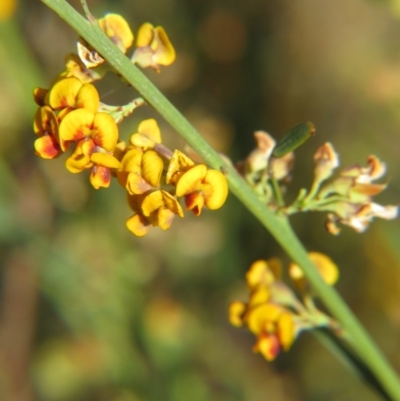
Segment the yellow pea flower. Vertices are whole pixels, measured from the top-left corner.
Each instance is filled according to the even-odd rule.
[[[54,110],[61,110],[66,108],[79,109],[85,109],[93,113],[97,112],[100,102],[99,95],[96,88],[90,84],[85,84],[75,77],[70,77],[68,78],[62,79],[55,83],[46,96],[45,103],[50,106]]]
[[[134,38],[133,34],[126,20],[120,15],[110,13],[98,20],[100,27],[116,46],[125,54],[128,48],[132,45]],[[80,59],[87,68],[94,68],[105,62],[101,55],[94,50],[83,38],[79,38],[77,45],[78,54]]]
[[[161,132],[156,120],[152,119],[148,119],[141,122],[138,127],[138,133],[131,135],[130,139],[130,143],[134,146],[142,148],[144,150],[153,149],[155,144],[161,144]]]
[[[33,128],[35,133],[39,137],[34,144],[36,154],[45,159],[52,159],[60,155],[62,151],[59,142],[57,117],[53,111],[49,106],[43,106],[38,109],[35,116]]]
[[[98,113],[92,112],[86,109],[78,109],[67,114],[62,120],[59,127],[59,134],[62,147],[64,142],[78,141],[85,139],[93,141],[94,145],[107,151],[113,151],[117,143],[118,137],[118,128],[113,118],[108,114],[100,112]]]
[[[207,169],[207,166],[201,164],[192,167],[182,175],[176,185],[176,196],[179,197],[184,196],[187,210],[192,210],[195,215],[200,216],[203,206],[205,206],[211,210],[219,209],[224,203],[228,194],[228,186],[225,176],[217,170]]]
[[[137,47],[132,57],[132,62],[137,64],[143,68],[150,67],[154,68],[158,73],[161,65],[167,66],[173,63],[176,57],[175,50],[168,37],[165,31],[161,26],[155,27],[149,23],[144,23],[139,29],[136,45]]]

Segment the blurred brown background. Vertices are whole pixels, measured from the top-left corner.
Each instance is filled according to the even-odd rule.
[[[63,158],[47,162],[34,156],[32,122],[36,107],[31,96],[34,86],[46,87],[63,68],[64,55],[75,50],[76,34],[38,0],[20,0],[14,15],[0,23],[0,373],[0,399],[7,401],[165,401],[256,401],[379,400],[309,333],[301,335],[290,351],[270,364],[250,351],[254,340],[250,333],[231,327],[226,319],[228,302],[245,297],[244,273],[254,259],[278,256],[289,262],[275,241],[231,195],[223,210],[175,221],[170,231],[153,230],[146,238],[138,239],[129,234],[124,223],[130,214],[123,191],[115,182],[107,191],[90,189],[87,173],[72,175],[65,170]],[[108,12],[123,14],[135,32],[146,21],[165,28],[177,51],[177,63],[158,74],[148,70],[148,76],[216,148],[236,161],[246,156],[253,146],[252,132],[262,128],[278,138],[296,124],[311,120],[317,127],[317,136],[296,152],[296,166],[287,199],[292,200],[302,186],[308,187],[312,179],[312,155],[319,145],[330,140],[341,156],[341,166],[364,162],[371,152],[387,162],[389,187],[377,201],[396,205],[400,192],[400,7],[397,1],[243,0],[171,0],[121,1],[91,0],[88,5],[98,18]],[[338,238],[325,233],[322,214],[303,214],[291,219],[307,249],[327,253],[342,269],[338,289],[393,364],[400,371],[400,323],[400,222],[375,221],[362,236],[345,227]],[[126,138],[143,118],[157,117],[168,146],[183,148],[184,143],[152,109],[143,107],[122,124],[122,136]],[[136,93],[111,76],[99,85],[105,103],[121,104],[135,97]],[[80,9],[78,0],[71,3]]]

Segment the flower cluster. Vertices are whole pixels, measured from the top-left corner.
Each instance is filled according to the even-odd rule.
[[[285,186],[290,180],[290,174],[294,161],[294,155],[292,150],[281,157],[274,157],[275,150],[278,146],[273,138],[268,134],[262,131],[258,131],[254,134],[257,146],[242,163],[238,164],[238,170],[266,203],[270,209],[275,210],[286,215],[290,215],[297,212],[316,211],[328,212],[326,227],[331,234],[338,234],[340,230],[336,223],[348,225],[358,232],[364,232],[374,217],[393,219],[398,216],[398,206],[383,206],[373,201],[372,197],[380,193],[386,188],[386,184],[378,184],[373,182],[385,175],[386,165],[373,155],[368,156],[366,167],[355,165],[342,170],[337,177],[332,179],[333,172],[339,165],[339,157],[330,143],[323,144],[317,151],[314,156],[315,167],[314,172],[314,180],[309,191],[301,189],[297,198],[291,205],[284,205],[282,196]]]
[[[362,232],[366,230],[370,221],[375,217],[390,219],[396,218],[398,213],[398,206],[389,205],[385,206],[373,202],[372,197],[380,193],[386,188],[386,184],[380,184],[372,182],[384,176],[386,169],[386,165],[373,155],[368,156],[366,167],[354,165],[344,169],[335,178],[331,179],[334,169],[339,166],[339,157],[330,143],[324,143],[317,151],[314,156],[315,167],[314,172],[314,181],[308,194],[302,191],[297,199],[288,209],[288,213],[296,208],[300,211],[312,210],[328,212],[326,227],[331,234],[338,234],[340,230],[336,223],[348,225],[358,232]]]
[[[160,26],[156,27],[149,23],[145,23],[139,28],[136,43],[136,47],[131,57],[131,61],[143,68],[152,67],[155,71],[160,72],[160,66],[167,66],[172,64],[175,60],[175,50],[168,37],[164,29]],[[77,54],[73,53],[67,55],[66,60],[66,70],[59,76],[64,77],[74,76],[86,83],[101,79],[110,68],[101,55],[96,52],[84,39],[79,38],[77,44]],[[122,16],[115,14],[108,14],[98,21],[101,28],[116,46],[125,54],[134,42],[134,36],[127,22]]]
[[[127,222],[128,229],[137,236],[145,235],[151,226],[158,226],[164,230],[169,228],[175,215],[183,218],[183,212],[177,198],[184,197],[186,208],[199,217],[204,206],[212,210],[220,208],[226,200],[228,189],[225,177],[220,171],[209,169],[203,164],[196,164],[179,150],[175,150],[173,154],[163,147],[159,128],[155,120],[151,119],[141,122],[136,133],[131,136],[129,145],[121,144],[123,149],[121,153],[121,167],[117,172],[118,182],[127,189],[129,203],[134,214]],[[164,167],[164,159],[168,159],[168,167]]]
[[[184,198],[186,209],[199,216],[203,208],[218,209],[224,204],[228,194],[226,178],[220,171],[209,169],[205,164],[197,164],[178,150],[172,152],[163,145],[160,130],[156,121],[152,119],[142,121],[127,143],[120,139],[118,124],[145,102],[140,97],[123,106],[111,106],[101,103],[99,94],[93,83],[111,69],[99,54],[80,38],[78,42],[78,53],[68,55],[65,69],[54,81],[49,89],[35,88],[34,99],[38,106],[33,127],[37,137],[34,146],[37,155],[45,159],[53,159],[69,151],[65,164],[70,173],[78,173],[90,169],[90,182],[95,189],[108,188],[114,176],[127,193],[128,202],[134,213],[127,221],[127,228],[137,236],[144,236],[153,225],[165,229],[170,228],[174,215],[185,216],[178,198]],[[152,67],[158,72],[161,65],[169,65],[175,60],[175,51],[163,28],[146,23],[139,30],[136,48],[131,60],[143,68]],[[106,34],[124,54],[133,43],[134,37],[126,21],[119,15],[109,14],[99,20],[99,25]]]
[[[87,169],[91,169],[90,180],[95,189],[109,186],[111,177],[110,169],[119,169],[120,163],[113,155],[118,139],[118,130],[116,122],[111,115],[98,111],[100,102],[98,92],[92,84],[84,84],[78,78],[72,77],[59,80],[48,90],[36,90],[35,100],[39,106],[34,122],[34,131],[39,137],[35,142],[36,153],[43,158],[48,159],[55,158],[70,148],[74,148],[71,155],[66,159],[66,168],[73,173],[77,173]]]
[[[300,268],[296,264],[291,264],[289,270],[290,275],[302,295],[302,302],[294,293],[281,279],[281,262],[277,259],[266,260],[259,260],[253,263],[246,275],[247,286],[250,292],[249,302],[245,303],[238,301],[231,303],[229,311],[229,317],[231,324],[237,327],[247,327],[257,338],[253,351],[261,353],[268,361],[274,360],[281,350],[288,350],[296,338],[302,331],[320,327],[328,327],[340,334],[340,329],[337,322],[316,308],[309,288]],[[315,252],[310,252],[309,256],[327,284],[333,285],[338,278],[338,270],[336,265],[325,255]]]

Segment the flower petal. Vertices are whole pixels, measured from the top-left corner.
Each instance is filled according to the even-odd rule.
[[[214,210],[219,208],[225,203],[228,193],[228,188],[227,181],[225,177],[220,171],[216,170],[208,170],[206,175],[203,181],[204,185],[202,192],[205,199],[205,204],[210,210]]]
[[[141,175],[134,172],[132,172],[128,174],[125,186],[129,194],[134,195],[138,195],[143,194],[153,189],[153,188]]]
[[[375,217],[379,217],[384,219],[388,219],[388,220],[396,218],[398,216],[399,208],[398,206],[389,205],[383,206],[379,204],[371,202],[369,205],[370,210],[368,211]]]
[[[172,184],[176,185],[182,174],[188,170],[193,166],[194,166],[194,162],[188,157],[183,153],[178,150],[175,150],[171,158],[166,175],[166,184]]]
[[[164,206],[164,202],[162,194],[160,190],[156,191],[154,191],[147,195],[143,201],[142,206],[141,204],[143,215],[147,217],[149,216],[155,211],[159,208]]]
[[[157,224],[155,224],[161,228],[161,229],[166,230],[170,228],[172,224],[173,220],[175,216],[175,213],[168,209],[164,207],[162,207],[158,210],[157,215]]]
[[[132,148],[127,151],[124,155],[121,161],[121,169],[122,171],[131,172],[135,172],[139,173],[141,170],[141,163],[143,155],[143,151],[141,149],[137,148]]]
[[[45,159],[52,159],[60,155],[61,151],[60,147],[58,143],[53,136],[45,135],[35,140],[34,147],[37,155]]]
[[[182,208],[178,201],[174,196],[167,192],[163,190],[161,191],[165,207],[171,211],[175,214],[181,217],[183,217],[184,216]]]
[[[333,172],[339,165],[339,157],[331,144],[328,141],[318,148],[314,156],[314,161],[316,165],[314,170],[315,182],[319,183],[325,180],[331,176]]]
[[[243,318],[246,309],[246,305],[242,302],[236,301],[230,304],[229,309],[229,320],[231,324],[237,327],[241,327],[244,325]]]
[[[282,308],[280,306],[269,303],[267,304],[262,304],[253,308],[246,314],[246,318],[247,324],[250,330],[256,335],[260,333],[265,327],[267,321],[272,322],[277,322],[278,318],[282,312]]]
[[[140,237],[146,235],[151,227],[151,226],[150,222],[146,219],[146,217],[139,213],[134,215],[126,221],[126,226],[128,229],[130,231],[136,236]]]
[[[268,288],[264,286],[259,286],[254,290],[253,290],[250,296],[249,303],[249,307],[254,307],[257,305],[265,303],[269,301],[271,297],[271,296],[270,292]]]
[[[152,44],[151,45],[152,49],[156,52],[155,57],[156,64],[168,66],[174,62],[176,57],[175,50],[166,33],[163,27],[159,26],[155,28],[155,36]]]
[[[321,276],[325,282],[329,285],[333,285],[337,282],[339,275],[339,270],[337,266],[329,257],[322,253],[316,252],[309,252],[308,255],[310,259],[315,266]],[[295,281],[303,280],[304,274],[301,268],[295,263],[291,263],[289,270],[290,277]]]
[[[96,88],[91,84],[84,84],[79,91],[77,95],[74,107],[77,109],[82,108],[86,109],[94,113],[98,111],[100,103],[99,95]]]
[[[277,333],[280,343],[285,351],[289,349],[295,339],[295,325],[292,314],[288,312],[283,312],[279,317],[277,324]]]
[[[146,150],[150,148],[153,148],[155,144],[161,143],[161,133],[158,125],[155,119],[148,119],[143,121],[139,125],[138,129],[138,133],[132,135],[130,139],[130,143],[135,146],[143,148]]]
[[[109,187],[111,180],[111,173],[109,168],[104,166],[94,165],[91,171],[90,177],[90,181],[92,185],[95,189],[99,189],[100,187],[107,188]]]
[[[43,106],[38,109],[35,115],[33,128],[35,133],[40,136],[47,135],[53,136],[54,139],[58,139],[58,125],[57,118],[55,114],[52,109],[48,106]]]
[[[97,165],[110,168],[117,169],[121,167],[121,164],[113,155],[105,153],[94,152],[91,156],[90,160]]]
[[[140,175],[141,171],[141,160],[144,152],[140,149],[134,148],[136,149],[131,149],[126,152],[121,161],[121,169],[117,173],[117,179],[121,186],[126,187],[128,178],[131,172]]]
[[[201,182],[207,174],[207,168],[204,164],[200,164],[192,167],[182,175],[176,185],[176,196],[180,197],[201,190]]]
[[[258,260],[253,262],[246,274],[246,281],[249,288],[253,289],[260,285],[270,286],[275,280],[274,275],[270,269],[267,261],[263,260]]]
[[[145,181],[147,181],[150,185],[154,187],[158,187],[160,183],[160,179],[164,168],[164,164],[160,156],[154,151],[148,150],[143,154],[142,161],[142,172],[141,174]]]
[[[59,110],[68,107],[75,107],[76,98],[79,92],[83,85],[81,81],[74,77],[59,80],[51,89],[47,95],[46,102],[51,108],[55,110]]]
[[[93,166],[93,162],[90,161],[90,156],[94,148],[94,143],[90,140],[83,140],[78,142],[73,153],[66,161],[66,168],[72,173],[78,173]]]
[[[109,13],[103,18],[99,19],[99,24],[101,28],[117,47],[124,53],[125,53],[128,48],[132,46],[134,38],[133,34],[126,20],[122,16],[115,14]]]
[[[87,69],[91,69],[95,68],[99,66],[105,62],[104,58],[95,50],[82,38],[80,37],[77,42],[77,52],[80,59]]]
[[[159,71],[159,65],[169,65],[174,62],[176,56],[174,47],[172,45],[164,29],[159,26],[155,28],[150,23],[144,23],[139,30],[137,40],[137,47],[131,60],[139,65],[143,68],[152,67],[157,71]]]
[[[279,353],[281,348],[278,337],[274,334],[263,333],[258,339],[253,349],[254,352],[258,352],[262,354],[267,361],[273,361]]]
[[[199,192],[194,192],[187,195],[185,195],[185,202],[186,210],[191,211],[192,211],[195,216],[198,217],[201,213],[205,203],[204,196]]]
[[[93,121],[96,114],[84,109],[79,109],[71,112],[66,115],[62,120],[59,127],[59,134],[63,150],[65,150],[65,146],[63,141],[78,141],[85,138],[89,136],[92,130]]]
[[[66,56],[65,61],[66,67],[65,71],[60,74],[60,78],[76,77],[83,83],[90,83],[94,81],[102,78],[105,74],[107,70],[93,69],[87,68],[78,55],[73,53],[71,53]],[[79,47],[79,40],[78,45]]]
[[[100,112],[95,114],[93,122],[92,130],[90,134],[91,137],[98,147],[99,146],[108,151],[113,151],[117,143],[119,134],[118,132],[118,128],[114,120],[110,115],[105,113]]]
[[[34,100],[38,106],[43,106],[45,105],[45,99],[49,90],[38,87],[36,88],[35,88],[33,92]]]

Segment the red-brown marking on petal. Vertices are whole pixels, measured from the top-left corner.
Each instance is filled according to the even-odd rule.
[[[37,139],[36,140],[34,144],[35,150],[37,155],[45,159],[52,159],[60,155],[61,151],[60,147],[58,143],[55,139],[54,137],[47,135],[41,137]]]
[[[199,216],[201,213],[202,209],[204,205],[204,197],[198,192],[194,192],[189,194],[184,197],[185,201],[186,209],[189,210],[193,211],[193,212],[195,216]]]
[[[105,188],[109,187],[111,180],[111,176],[110,169],[106,167],[96,165],[94,165],[91,171],[90,177],[90,181],[92,185],[95,189],[99,189],[101,187]]]

